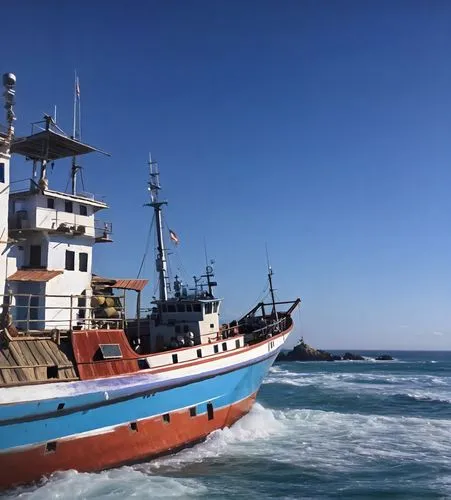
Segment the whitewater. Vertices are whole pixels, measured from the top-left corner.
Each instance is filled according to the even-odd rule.
[[[374,353],[365,353],[368,359],[359,362],[281,363],[272,367],[260,391],[257,404],[250,413],[231,428],[215,432],[203,444],[154,461],[92,474],[69,471],[57,473],[35,485],[13,489],[4,494],[2,498],[44,500],[54,499],[195,498],[273,499],[328,498],[451,498],[451,352],[396,352],[394,361],[380,362],[374,360]]]

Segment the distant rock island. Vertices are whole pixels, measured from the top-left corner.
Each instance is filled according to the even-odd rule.
[[[298,344],[290,352],[286,353],[281,352],[278,356],[276,361],[341,361],[345,360],[362,361],[366,359],[358,354],[347,352],[342,355],[335,355],[323,350],[319,350],[314,348],[309,345],[301,338]],[[387,360],[394,360],[389,354],[382,354],[374,359],[383,361]]]

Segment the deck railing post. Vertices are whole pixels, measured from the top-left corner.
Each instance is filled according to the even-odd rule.
[[[70,295],[70,311],[69,326],[69,330],[72,331],[72,324],[73,306],[73,297],[74,296]]]
[[[28,298],[27,316],[26,330],[28,334],[29,329],[30,319],[30,315],[31,301],[32,295],[30,294],[29,293]]]

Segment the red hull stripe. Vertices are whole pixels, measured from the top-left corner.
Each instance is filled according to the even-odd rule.
[[[91,472],[148,459],[175,451],[179,449],[202,440],[214,430],[230,426],[250,410],[256,398],[256,393],[232,405],[214,410],[213,418],[209,419],[208,413],[191,416],[189,409],[170,413],[170,423],[165,422],[161,416],[140,420],[135,423],[118,426],[105,433],[59,440],[53,445],[49,443],[24,450],[0,454],[0,488],[4,489],[15,485],[33,482],[58,470],[76,469],[81,472]]]

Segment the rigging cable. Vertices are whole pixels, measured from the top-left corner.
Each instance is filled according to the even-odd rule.
[[[141,263],[137,276],[137,278],[139,278],[141,274],[144,264],[145,260],[147,256],[150,244],[150,240],[152,235],[152,230],[155,218],[155,213],[152,218],[151,225],[150,223],[149,229],[146,240],[145,249],[143,257]]]

